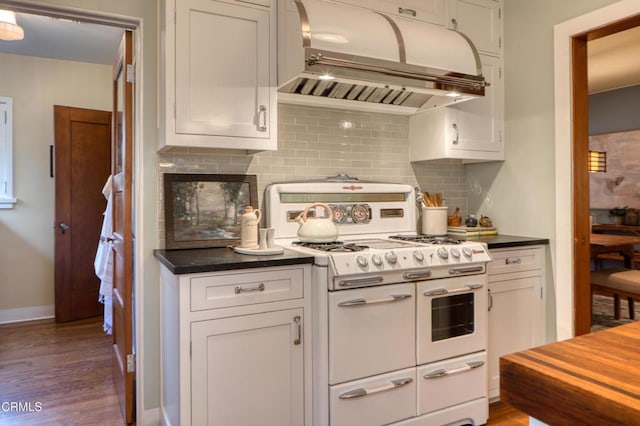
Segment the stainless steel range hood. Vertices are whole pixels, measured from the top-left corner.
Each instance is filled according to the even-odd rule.
[[[434,25],[390,15],[364,8],[322,0],[280,0],[278,56],[278,98],[280,102],[327,106],[350,109],[380,111],[402,114],[410,114],[467,100],[484,95],[486,83],[483,77],[478,53],[470,40],[461,33]]]

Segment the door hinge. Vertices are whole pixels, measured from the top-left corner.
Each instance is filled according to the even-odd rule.
[[[127,367],[127,373],[131,373],[135,372],[135,356],[134,354],[131,354],[127,355],[127,364],[126,369]]]
[[[135,65],[129,64],[128,64],[126,68],[126,81],[129,83],[134,83],[135,81]]]

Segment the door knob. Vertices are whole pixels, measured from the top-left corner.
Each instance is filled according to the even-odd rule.
[[[70,227],[70,226],[64,223],[60,223],[59,226],[61,228],[62,232],[63,235],[67,229],[68,230]]]

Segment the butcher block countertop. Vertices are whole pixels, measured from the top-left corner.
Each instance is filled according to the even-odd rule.
[[[538,420],[553,426],[572,425],[631,425],[640,423],[640,321],[610,329],[504,356],[500,360],[500,396],[502,400]]]

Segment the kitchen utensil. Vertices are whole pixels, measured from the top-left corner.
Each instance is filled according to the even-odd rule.
[[[447,207],[426,207],[422,209],[422,234],[434,236],[442,236],[447,234]]]
[[[267,246],[268,248],[272,248],[275,246],[274,241],[275,232],[275,228],[267,228]]]
[[[307,207],[296,219],[299,224],[299,228],[297,232],[298,239],[303,242],[319,243],[332,242],[337,240],[339,232],[337,227],[333,220],[333,213],[331,209],[327,204],[321,203],[314,203]],[[328,213],[328,217],[308,217],[308,212],[314,207],[323,207]]]
[[[265,228],[260,228],[259,231],[259,250],[263,250],[267,248],[267,229]]]
[[[448,222],[448,226],[460,226],[462,221],[462,219],[459,215],[460,208],[456,207],[453,214],[452,215],[448,217],[447,222]]]
[[[245,209],[245,213],[241,216],[241,241],[240,245],[244,248],[255,249],[259,248],[258,241],[258,224],[261,217],[261,213],[259,209],[255,209],[251,206],[247,206]]]

